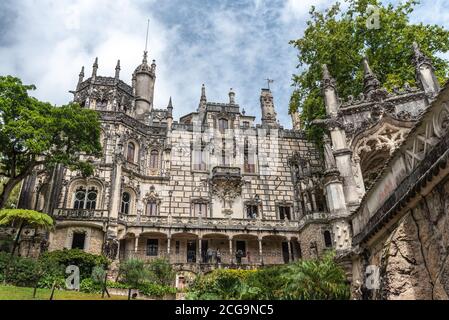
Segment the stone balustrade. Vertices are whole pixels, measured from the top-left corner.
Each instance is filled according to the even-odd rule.
[[[100,210],[78,209],[71,209],[64,208],[60,209],[55,209],[53,216],[56,220],[64,220],[95,221],[104,221],[108,220],[108,210]]]

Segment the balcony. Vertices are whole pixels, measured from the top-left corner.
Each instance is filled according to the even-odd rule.
[[[55,209],[53,216],[56,220],[67,220],[88,221],[108,221],[108,210],[100,210],[78,209],[68,209],[64,208],[62,209]]]
[[[161,227],[189,228],[192,229],[223,229],[246,230],[266,230],[271,231],[275,230],[284,231],[295,231],[300,227],[301,221],[291,220],[252,219],[213,218],[207,217],[175,216],[141,216],[120,214],[118,222],[128,226],[138,226]],[[311,219],[309,216],[307,221]]]
[[[218,166],[217,166],[213,168],[212,173],[212,179],[217,178],[241,178],[241,169],[238,167]]]

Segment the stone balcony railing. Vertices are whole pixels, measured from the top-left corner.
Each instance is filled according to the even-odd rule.
[[[238,167],[218,166],[217,166],[213,168],[212,172],[212,176],[213,178],[226,177],[241,177],[241,169]]]
[[[181,216],[148,216],[128,215],[120,214],[118,220],[119,222],[128,226],[148,226],[161,227],[168,226],[172,227],[189,228],[238,229],[258,229],[286,231],[295,231],[300,229],[308,223],[315,221],[325,220],[328,214],[316,212],[305,216],[299,220],[256,219],[247,219],[221,218]]]
[[[108,210],[99,210],[77,209],[69,209],[64,208],[60,209],[55,209],[53,216],[56,220],[71,220],[92,221],[104,221],[108,220]]]

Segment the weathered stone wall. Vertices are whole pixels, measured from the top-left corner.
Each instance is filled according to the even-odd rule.
[[[324,251],[326,249],[324,240],[324,236],[323,234],[325,230],[330,230],[325,225],[312,223],[308,225],[303,229],[299,235],[298,239],[301,249],[302,259],[314,259],[320,256]]]
[[[380,288],[369,293],[368,297],[376,299],[449,299],[449,262],[448,258],[449,240],[449,184],[447,180],[440,184],[429,194],[420,201],[416,207],[411,210],[398,222],[393,230],[370,249],[370,254],[367,264],[380,266]]]

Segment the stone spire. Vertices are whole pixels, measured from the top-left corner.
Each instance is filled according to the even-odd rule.
[[[120,60],[118,60],[117,63],[115,70],[115,79],[118,80],[120,76],[121,67],[120,66]]]
[[[92,77],[93,79],[96,78],[97,74],[98,66],[98,58],[97,56],[93,65],[92,73]]]
[[[413,49],[414,53],[413,58],[413,63],[415,66],[417,83],[430,97],[434,97],[440,90],[440,86],[435,74],[431,59],[424,55],[416,42],[413,42]]]
[[[336,87],[336,81],[331,77],[330,73],[326,64],[323,64],[322,67],[322,74],[323,72],[321,86],[324,98],[326,109],[326,114],[330,117],[334,117],[337,115],[339,107],[338,103],[338,99]]]
[[[173,112],[172,97],[170,96],[169,102],[167,108],[167,125],[170,130],[171,130],[173,122]]]
[[[202,84],[201,93],[200,101],[199,106],[199,111],[204,111],[206,108],[207,100],[206,93],[206,89],[204,84]]]
[[[173,108],[172,102],[172,98],[170,95],[169,102],[167,107],[167,111],[168,110],[170,115],[172,114]]]
[[[80,84],[83,82],[85,74],[84,73],[84,65],[81,69],[81,71],[79,75],[79,78],[77,88],[79,88]]]
[[[371,92],[380,88],[380,83],[376,76],[372,71],[367,58],[365,55],[362,62],[363,66],[364,72],[364,92],[367,97],[369,97]]]
[[[235,103],[235,91],[234,93],[232,87],[229,92],[229,104],[234,105]]]
[[[301,130],[301,125],[300,112],[298,111],[293,111],[295,112],[291,112],[290,114],[292,121],[292,126],[293,130],[297,130],[297,131]]]

